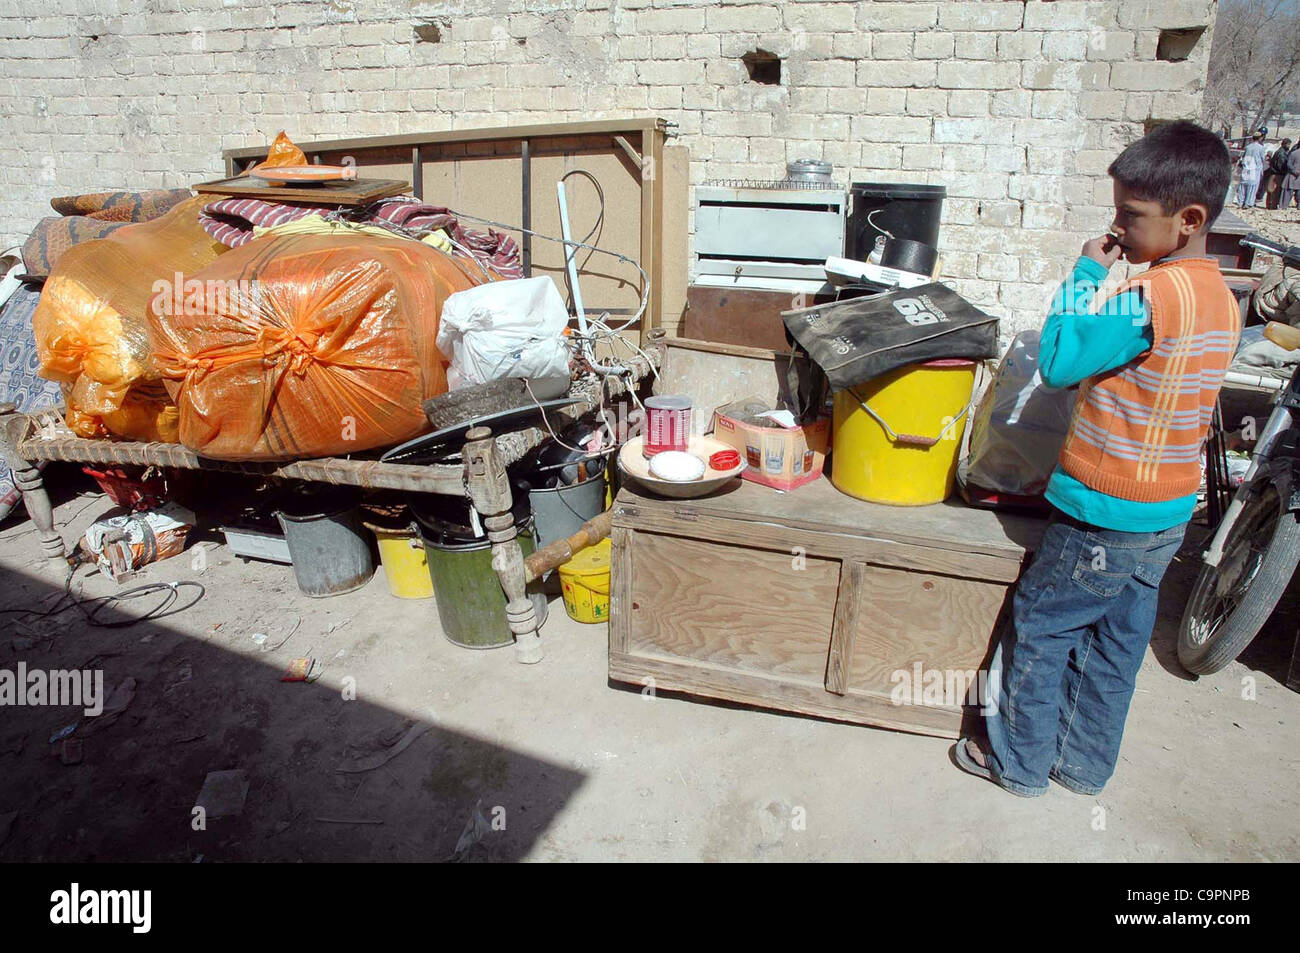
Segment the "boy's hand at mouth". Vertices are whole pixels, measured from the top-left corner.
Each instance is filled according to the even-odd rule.
[[[1108,269],[1122,256],[1123,249],[1113,234],[1108,233],[1104,235],[1085,242],[1082,249],[1083,256],[1093,259]]]

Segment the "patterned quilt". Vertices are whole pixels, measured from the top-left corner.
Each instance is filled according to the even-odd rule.
[[[39,363],[32,326],[32,319],[41,291],[37,286],[25,284],[16,289],[0,309],[0,402],[14,402],[21,412],[58,404],[62,399],[59,384],[40,378],[37,374]],[[20,498],[8,466],[0,461],[0,521],[6,517]]]

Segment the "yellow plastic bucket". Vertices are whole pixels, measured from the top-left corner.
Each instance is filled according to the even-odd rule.
[[[611,542],[608,538],[579,552],[570,560],[559,567],[563,601],[568,615],[576,621],[586,623],[603,623],[608,620],[610,604],[610,584]]]
[[[396,528],[389,526],[381,526],[366,522],[366,526],[376,535],[380,557],[391,594],[397,598],[410,599],[425,599],[433,597],[434,592],[423,541],[413,527]]]
[[[947,359],[905,366],[834,395],[832,482],[841,491],[866,501],[898,505],[924,505],[944,501],[953,491],[959,452],[969,410],[975,378],[975,364],[968,360]]]

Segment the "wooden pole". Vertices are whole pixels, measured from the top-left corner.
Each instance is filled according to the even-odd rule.
[[[526,582],[531,582],[573,558],[577,553],[598,543],[610,535],[613,512],[612,508],[584,523],[572,536],[551,542],[527,557],[524,562]]]
[[[498,576],[507,600],[506,613],[509,626],[515,637],[516,658],[521,663],[532,664],[542,661],[543,654],[535,611],[527,593],[523,554],[518,542],[512,509],[512,494],[503,460],[489,429],[485,427],[474,427],[466,435],[467,440],[463,451],[468,492],[472,503],[482,518],[492,549],[492,565]]]

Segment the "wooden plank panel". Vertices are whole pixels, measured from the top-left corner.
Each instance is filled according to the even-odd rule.
[[[251,176],[239,176],[195,184],[190,186],[196,193],[215,196],[214,200],[225,197],[236,198],[254,198],[270,202],[296,202],[347,205],[366,205],[378,199],[410,193],[407,179],[388,177],[378,178],[367,176],[352,180],[331,181],[299,186],[276,183]]]
[[[850,692],[890,693],[899,683],[894,673],[913,674],[915,662],[921,663],[922,671],[937,670],[960,672],[979,670],[988,656],[997,621],[1010,592],[1008,585],[868,565],[864,570],[863,587],[868,594],[870,610],[860,615],[856,631],[855,651],[847,683]]]
[[[765,677],[761,673],[741,672],[704,664],[638,656],[610,654],[608,673],[611,680],[642,685],[647,677],[652,678],[658,690],[680,691],[696,695],[733,701],[779,712],[793,712],[847,722],[953,739],[962,736],[962,721],[960,713],[938,708],[896,706],[885,696],[862,693],[840,696],[826,692],[821,685],[809,685]]]
[[[846,533],[833,534],[770,524],[727,519],[695,512],[685,505],[669,514],[660,511],[644,512],[620,500],[615,505],[615,524],[667,535],[686,536],[788,553],[796,545],[813,556],[837,559],[857,559],[872,564],[931,572],[1012,584],[1020,577],[1021,563],[1014,559],[901,543]]]
[[[557,238],[561,233],[556,185],[564,174],[582,168],[596,177],[605,198],[604,218],[598,232],[586,241],[600,247],[626,256],[649,270],[650,264],[642,250],[641,173],[608,135],[599,140],[579,139],[579,147],[560,155],[544,153],[545,140],[533,142],[531,214],[534,231]],[[603,309],[623,313],[613,315],[617,323],[634,313],[640,302],[642,280],[636,268],[607,255],[580,250],[577,258],[582,295],[587,312],[596,317]],[[592,182],[579,174],[565,180],[572,237],[581,241],[600,218],[600,196]],[[564,249],[559,242],[534,239],[532,253],[532,275],[550,275],[567,301]]]
[[[1020,560],[1036,547],[1046,525],[1046,519],[971,508],[957,500],[928,506],[905,507],[876,504],[856,499],[837,490],[828,479],[819,479],[786,494],[744,481],[733,492],[687,501],[673,501],[655,497],[629,484],[621,491],[619,501],[644,513],[690,512],[749,522],[769,523],[833,533],[844,533],[968,553],[979,553]]]
[[[522,200],[519,185],[522,173],[521,158],[516,154],[485,156],[456,156],[444,148],[424,151],[422,190],[425,202],[479,218],[514,225],[522,222]],[[465,216],[462,221],[463,226],[481,231],[492,227]],[[521,231],[496,228],[520,243],[522,237]]]
[[[788,292],[738,288],[714,288],[693,284],[687,291],[687,303],[683,323],[683,335],[688,338],[789,352],[791,348],[786,339],[782,313],[797,305],[797,297]]]
[[[860,623],[861,609],[868,596],[863,589],[867,566],[861,559],[851,559],[842,564],[833,624],[825,684],[826,690],[843,696],[851,672],[856,638]]]
[[[351,150],[380,147],[408,148],[414,145],[463,142],[471,140],[514,140],[531,137],[551,137],[569,135],[613,134],[634,132],[663,127],[664,121],[655,117],[630,117],[625,119],[521,125],[514,124],[490,127],[316,141],[297,143],[306,152],[328,150]],[[234,159],[266,158],[268,144],[222,150],[223,157]]]
[[[611,531],[611,596],[610,617],[608,625],[609,652],[622,654],[628,651],[632,618],[632,547],[636,534],[631,530],[621,527],[613,527]]]
[[[805,570],[793,569],[792,554],[767,552],[639,532],[630,570],[632,585],[628,647],[631,654],[688,660],[815,685],[821,691],[825,670],[827,637],[830,631],[838,582],[838,565],[833,561],[808,557]]]
[[[661,313],[660,325],[671,335],[681,334],[685,311],[690,264],[688,255],[689,209],[689,150],[682,146],[666,146],[663,150],[662,173],[659,178],[663,206],[662,237],[659,255],[662,274],[660,278],[662,293],[660,301]]]

